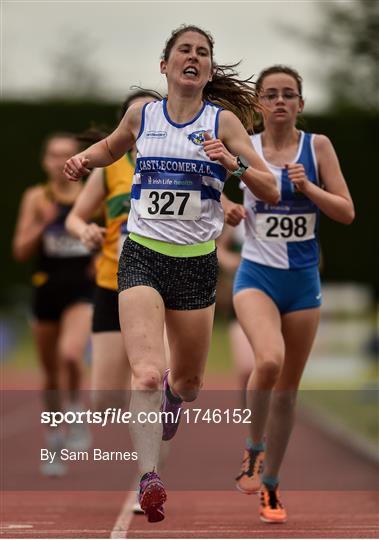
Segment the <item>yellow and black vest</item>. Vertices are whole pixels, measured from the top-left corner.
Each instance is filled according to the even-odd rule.
[[[96,269],[96,281],[99,286],[109,289],[117,290],[117,277],[118,261],[120,252],[127,233],[127,221],[130,207],[131,187],[135,166],[129,152],[126,155],[111,165],[103,169],[104,179],[104,184],[107,195],[105,201],[105,217],[106,235],[101,254],[97,260]]]

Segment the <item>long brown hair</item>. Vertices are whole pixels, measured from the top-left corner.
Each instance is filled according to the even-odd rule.
[[[268,76],[274,74],[278,74],[283,73],[288,75],[292,77],[295,81],[297,85],[300,96],[302,98],[302,86],[303,80],[299,73],[293,68],[289,66],[281,64],[275,64],[261,71],[256,81],[256,90],[258,94],[262,87],[264,79]]]
[[[203,98],[224,108],[234,113],[241,121],[245,128],[249,131],[253,131],[254,117],[254,112],[260,110],[255,88],[255,84],[252,80],[252,77],[242,80],[236,70],[240,63],[220,65],[214,62],[213,54],[214,46],[214,39],[210,33],[194,25],[183,25],[173,31],[170,37],[167,41],[162,54],[162,59],[167,61],[170,55],[171,51],[177,40],[181,35],[187,32],[195,32],[205,37],[210,48],[213,73],[212,80],[207,83],[203,90]]]

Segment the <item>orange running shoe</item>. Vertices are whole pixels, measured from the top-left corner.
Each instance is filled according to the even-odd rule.
[[[264,484],[260,492],[260,518],[263,522],[268,523],[279,524],[287,522],[287,514],[279,497],[279,492],[278,487],[271,489]]]
[[[261,474],[263,470],[264,456],[264,451],[257,451],[247,448],[244,451],[240,474],[236,478],[236,485],[237,489],[246,494],[253,494],[259,492],[261,485]]]

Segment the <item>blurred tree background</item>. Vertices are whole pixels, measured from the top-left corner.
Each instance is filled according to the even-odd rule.
[[[324,133],[330,137],[335,147],[356,206],[356,221],[348,228],[323,217],[320,233],[325,263],[323,273],[324,281],[352,281],[370,284],[378,291],[378,270],[376,260],[376,241],[373,221],[376,199],[377,128],[379,115],[378,81],[379,59],[379,2],[372,0],[356,0],[351,2],[319,4],[324,13],[324,22],[315,35],[300,36],[305,46],[316,47],[320,54],[320,64],[315,67],[315,73],[323,77],[329,98],[327,109],[321,113],[304,115],[302,127],[310,131]],[[3,196],[1,202],[2,223],[0,301],[4,304],[12,303],[17,292],[17,285],[28,285],[32,262],[21,265],[12,260],[10,247],[21,194],[27,187],[44,180],[39,160],[41,142],[49,132],[60,131],[81,132],[92,124],[114,126],[118,105],[106,101],[106,88],[97,80],[92,67],[81,65],[79,57],[69,48],[55,57],[54,85],[49,97],[40,102],[20,102],[4,101],[0,104],[5,135],[3,145]],[[287,28],[282,39],[299,38],[299,33]],[[226,188],[231,196],[237,196],[237,186],[231,182]],[[305,87],[311,83],[305,80]]]
[[[327,68],[324,78],[329,90],[329,110],[342,113],[347,110],[353,110],[378,114],[379,108],[379,2],[375,0],[357,0],[352,2],[324,3],[324,23],[317,33],[304,39],[318,49]]]
[[[314,67],[315,75],[323,80],[328,98],[326,108],[321,114],[313,115],[305,114],[300,123],[302,128],[315,133],[323,133],[330,137],[339,157],[344,174],[353,198],[356,210],[356,221],[347,229],[322,215],[320,235],[324,262],[323,269],[323,281],[354,281],[370,284],[377,299],[379,289],[377,255],[377,243],[373,219],[376,211],[374,205],[377,195],[377,187],[375,176],[378,141],[379,95],[379,0],[354,0],[347,2],[333,2],[317,3],[323,11],[323,23],[310,35],[288,24],[280,24],[280,29],[285,39],[294,39],[316,49],[320,55],[320,63]],[[236,187],[228,186],[231,196],[236,193]],[[309,82],[304,80],[305,88]]]

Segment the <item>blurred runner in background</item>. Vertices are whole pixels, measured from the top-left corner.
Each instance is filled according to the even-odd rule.
[[[238,382],[238,386],[241,390],[241,408],[246,409],[246,386],[254,365],[254,355],[250,344],[236,317],[232,299],[233,298],[232,291],[234,277],[241,260],[241,250],[244,239],[244,223],[242,220],[241,223],[235,227],[225,224],[221,235],[217,240],[217,252],[220,270],[220,274],[218,283],[216,309],[226,316],[228,321],[228,332],[233,365],[237,375]]]
[[[35,271],[32,276],[33,293],[32,312],[33,316],[32,330],[44,376],[44,405],[48,411],[60,411],[63,407],[61,390],[68,390],[68,401],[64,404],[68,411],[82,410],[79,393],[83,375],[83,357],[90,333],[94,282],[94,271],[91,251],[79,241],[68,234],[64,225],[67,216],[83,187],[82,183],[68,183],[63,173],[63,166],[68,157],[79,150],[79,144],[73,135],[65,133],[52,133],[46,140],[42,149],[42,166],[46,174],[46,182],[27,189],[22,199],[13,242],[14,257],[21,262],[36,256]],[[66,435],[63,429],[57,427],[48,429],[46,436],[47,449],[59,452],[60,448],[65,447],[75,450],[85,450],[89,444],[89,433],[84,426],[71,424]],[[42,472],[48,475],[57,476],[64,474],[66,466],[58,457],[51,463],[42,463]]]
[[[125,401],[125,390],[129,384],[130,368],[120,329],[118,305],[117,279],[118,261],[124,241],[128,235],[127,223],[130,205],[132,181],[135,168],[136,148],[134,147],[109,167],[95,169],[89,177],[66,220],[66,229],[90,250],[102,250],[96,260],[96,283],[94,313],[92,323],[92,349],[91,388],[94,393],[94,407],[99,410],[123,405]],[[130,94],[120,109],[120,121],[130,106],[136,103],[144,104],[161,98],[158,94],[141,90]],[[104,204],[105,222],[104,228],[90,220],[100,206]],[[94,136],[90,132],[79,138],[88,142],[94,142]],[[99,134],[98,140],[103,137]]]

